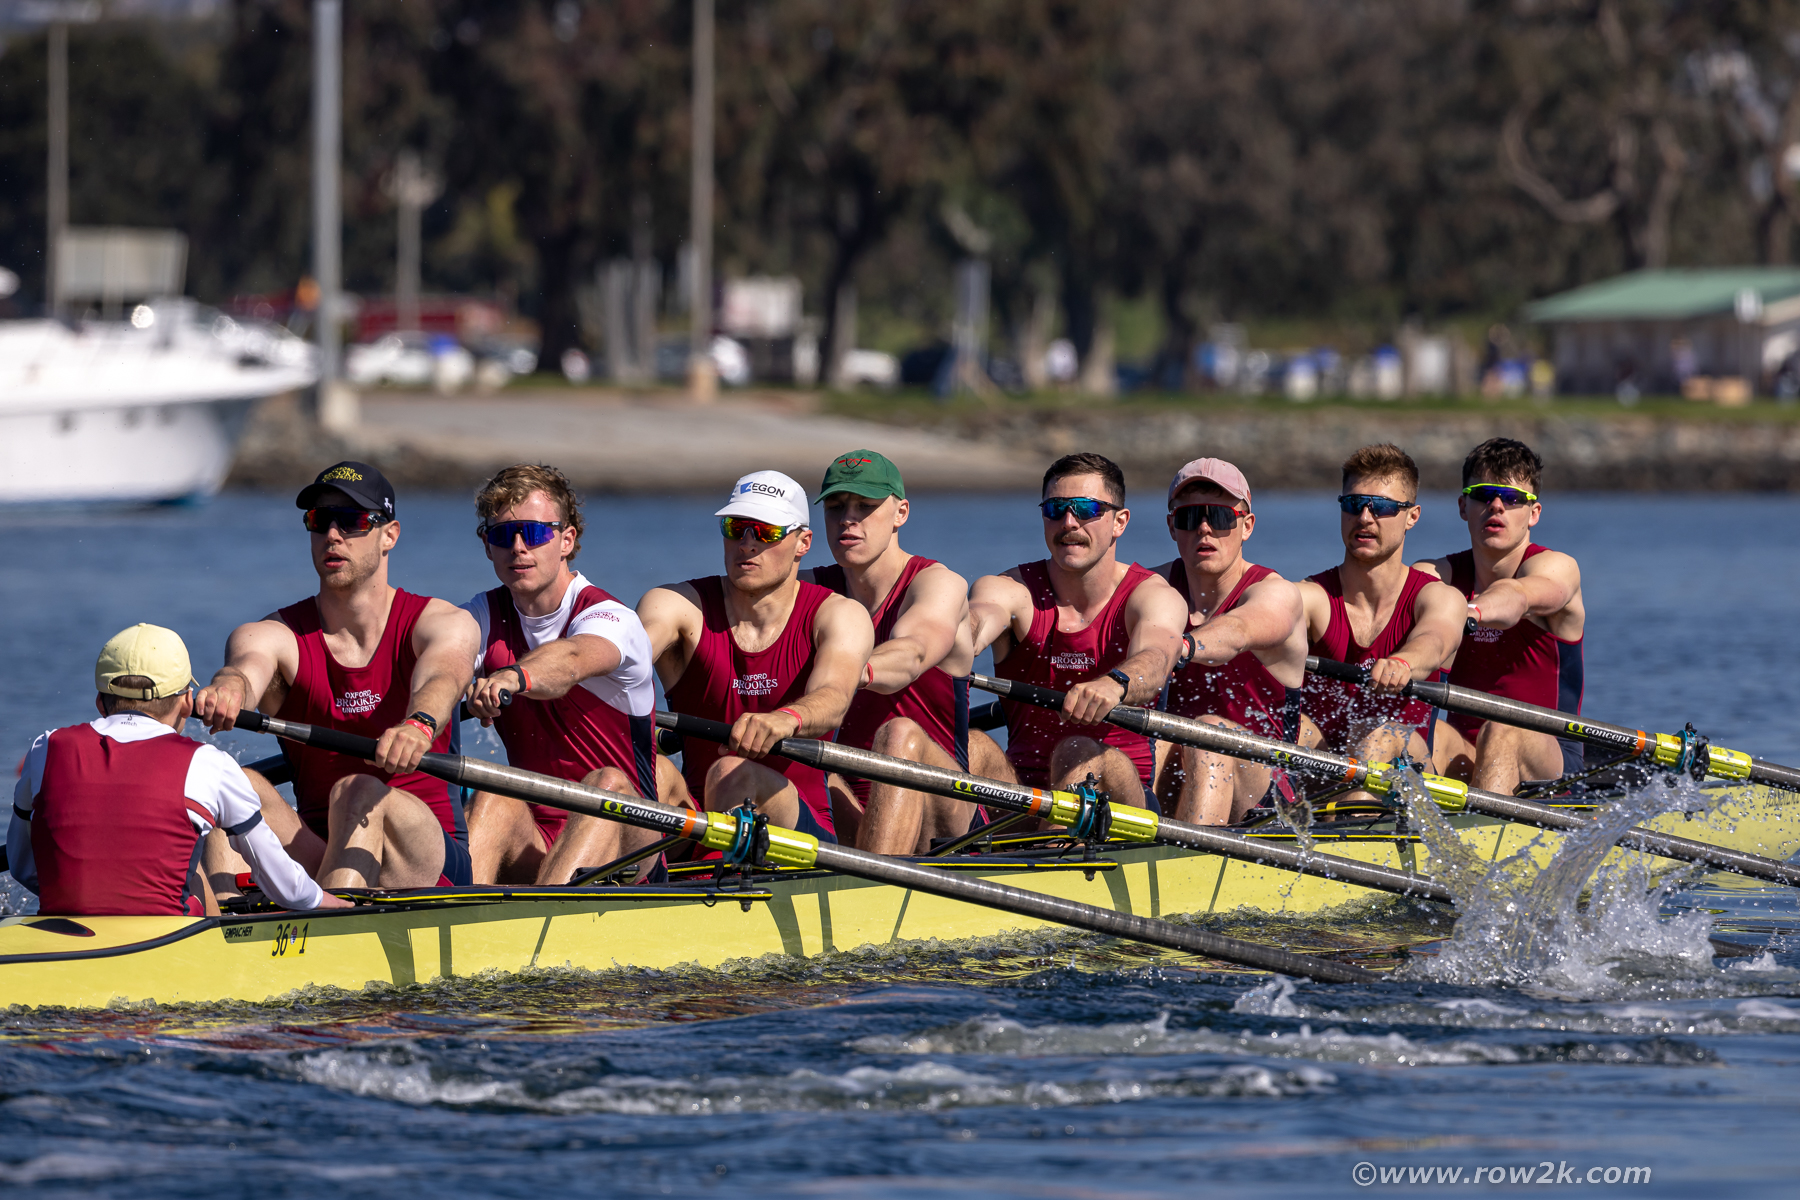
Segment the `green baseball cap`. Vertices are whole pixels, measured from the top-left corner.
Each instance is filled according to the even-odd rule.
[[[834,493],[845,492],[866,498],[879,500],[890,495],[905,500],[904,484],[898,468],[886,457],[872,450],[858,449],[836,458],[825,473],[815,503]]]

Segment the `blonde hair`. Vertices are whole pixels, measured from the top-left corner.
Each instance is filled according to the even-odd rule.
[[[502,469],[487,481],[475,498],[478,514],[484,522],[490,521],[499,513],[524,502],[534,493],[543,492],[560,511],[564,526],[575,533],[575,543],[567,559],[572,562],[579,552],[584,523],[580,512],[581,500],[561,470],[545,464],[518,464]]]

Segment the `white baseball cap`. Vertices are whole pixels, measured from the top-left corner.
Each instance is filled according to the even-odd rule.
[[[727,504],[714,514],[719,517],[736,516],[780,526],[805,526],[809,524],[809,507],[805,489],[792,478],[778,471],[766,470],[744,475],[733,486]]]

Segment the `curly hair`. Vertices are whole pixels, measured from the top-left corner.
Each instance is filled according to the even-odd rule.
[[[575,533],[575,543],[567,559],[572,562],[579,553],[584,523],[580,510],[581,500],[561,470],[545,464],[517,464],[503,469],[490,478],[477,494],[475,500],[477,511],[483,522],[490,521],[499,513],[524,502],[534,493],[541,492],[560,510],[562,522]]]
[[[1527,492],[1540,492],[1539,483],[1543,467],[1542,459],[1526,444],[1510,438],[1496,437],[1483,442],[1472,450],[1462,466],[1462,483],[1466,488],[1478,474],[1493,482],[1525,482]]]

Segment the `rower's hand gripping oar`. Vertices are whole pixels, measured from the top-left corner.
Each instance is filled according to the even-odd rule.
[[[779,740],[771,752],[807,765],[1032,816],[1069,829],[1079,838],[1090,832],[1100,834],[1094,840],[1149,841],[1348,882],[1372,889],[1449,903],[1450,891],[1431,879],[1386,867],[1268,842],[1222,829],[1175,821],[1144,808],[1114,803],[1101,805],[1089,789],[1077,792],[1041,789],[1012,784],[817,739],[790,737]],[[726,743],[731,728],[722,722],[668,712],[655,713],[657,726],[713,742]]]
[[[1327,982],[1374,982],[1379,977],[1362,968],[1248,942],[1211,932],[1026,891],[986,879],[966,877],[833,844],[822,844],[811,835],[781,828],[743,813],[698,812],[495,763],[448,754],[426,753],[418,769],[440,779],[552,807],[677,835],[721,851],[734,866],[765,862],[804,868],[820,868],[1049,922],[1197,954],[1239,965]],[[373,758],[376,740],[345,732],[266,716],[247,709],[238,716],[236,726],[356,757]]]
[[[1567,713],[1442,682],[1414,681],[1402,692],[1439,708],[1617,751],[1631,759],[1648,757],[1660,767],[1692,774],[1697,779],[1706,777],[1753,782],[1800,792],[1800,769],[1755,759],[1745,753],[1716,746],[1689,728],[1678,734],[1652,733],[1585,719]],[[1311,657],[1306,660],[1307,672],[1351,683],[1366,684],[1368,676],[1365,666]]]
[[[1270,764],[1385,796],[1399,795],[1401,773],[1388,763],[1369,763],[1151,709],[1119,705],[1106,716],[1108,722],[1144,735],[1198,747],[1231,757]],[[1785,885],[1800,886],[1800,866],[1633,826],[1618,839],[1620,845],[1661,857],[1693,863]],[[1468,787],[1459,781],[1424,773],[1421,778],[1426,795],[1446,811],[1475,813],[1548,829],[1571,831],[1589,827],[1589,819],[1546,805]],[[1061,710],[1064,694],[1042,686],[973,674],[968,677],[972,685],[1010,700]]]

